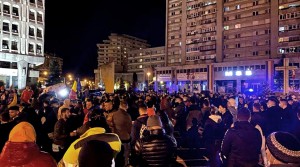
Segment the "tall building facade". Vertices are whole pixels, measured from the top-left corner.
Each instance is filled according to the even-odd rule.
[[[174,67],[169,71],[171,79],[167,80],[172,84],[177,84],[181,79],[187,90],[193,85],[188,76],[192,74],[195,75],[200,75],[200,70],[205,64],[207,77],[202,80],[194,80],[201,84],[208,84],[200,86],[210,90],[227,92],[230,90],[241,91],[252,88],[258,89],[263,81],[265,81],[272,85],[277,74],[275,67],[280,65],[281,60],[284,56],[290,59],[290,64],[299,67],[300,57],[300,4],[299,0],[245,0],[241,1],[231,0],[167,0],[166,11],[166,57],[165,62],[168,67]],[[178,65],[188,66],[196,68],[186,68],[186,78],[178,78],[180,71]],[[300,72],[296,71],[296,78],[293,79],[294,86],[299,87]],[[165,71],[165,68],[157,68],[158,74]]]
[[[0,0],[0,28],[1,26],[0,35],[0,79],[4,81],[7,85],[11,85],[18,86],[19,90],[25,87],[28,79],[38,78],[40,72],[32,70],[35,66],[43,64],[44,60],[44,28],[45,8],[45,4],[44,0]]]
[[[103,43],[99,44],[97,44],[98,50],[98,69],[94,69],[95,77],[95,83],[99,83],[101,79],[100,73],[101,75],[100,69],[101,65],[107,64],[111,62],[115,62],[115,72],[118,73],[123,73],[127,72],[128,68],[128,53],[132,50],[142,49],[150,47],[146,40],[145,40],[135,37],[123,34],[119,34],[113,33],[108,37],[108,40],[103,40]]]
[[[144,87],[148,84],[152,82],[153,82],[153,78],[156,76],[155,73],[155,68],[158,67],[164,67],[165,65],[165,48],[166,47],[162,46],[161,47],[157,47],[149,48],[134,50],[130,51],[128,55],[128,72],[126,73],[122,73],[118,74],[118,77],[121,77],[127,81],[131,82],[132,84],[133,78],[133,73],[136,73],[137,75],[138,88],[141,90],[144,90]]]

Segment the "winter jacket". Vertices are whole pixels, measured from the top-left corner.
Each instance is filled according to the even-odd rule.
[[[223,135],[223,124],[221,122],[222,120],[220,116],[218,115],[210,115],[208,120],[206,122],[204,127],[203,136],[205,144],[206,147],[210,147],[211,145],[215,145],[217,142],[222,140],[224,136]]]
[[[11,130],[8,141],[6,143],[0,156],[0,166],[3,167],[21,166],[24,167],[56,167],[56,164],[54,159],[47,153],[41,152],[39,149],[38,145],[35,143],[36,137],[35,131],[32,125],[27,122],[22,122],[18,124]]]
[[[130,140],[130,136],[132,124],[131,118],[129,114],[124,110],[122,109],[117,110],[119,111],[114,112],[113,116],[112,117],[112,132],[117,134],[122,141],[126,141],[129,142]]]
[[[170,136],[166,135],[162,129],[158,130],[152,130],[150,136],[148,136],[137,141],[135,146],[135,150],[138,157],[138,162],[139,166],[145,167],[150,166],[154,166],[158,167],[159,166],[164,167],[171,166],[176,160],[176,147],[177,149],[176,141],[172,138]]]
[[[256,167],[259,161],[259,156],[262,144],[262,138],[260,132],[252,125],[248,122],[246,121],[242,121],[244,122],[236,122],[233,127],[228,130],[225,135],[223,141],[221,149],[221,154],[224,161],[227,161],[227,167]]]
[[[69,167],[69,166],[72,167],[78,165],[78,159],[79,153],[83,144],[91,140],[98,140],[108,142],[108,143],[114,151],[114,154],[115,156],[120,152],[121,148],[121,142],[119,138],[116,134],[112,133],[105,133],[105,129],[100,127],[93,127],[95,128],[91,128],[84,133],[84,134],[80,136],[80,138],[74,141],[70,146],[64,155],[62,160],[59,162],[59,166],[64,166],[60,164],[63,164]]]
[[[69,136],[67,131],[67,127],[66,127],[67,125],[65,120],[61,118],[61,119],[56,122],[54,129],[53,143],[62,147],[64,147],[66,143],[67,137]]]
[[[43,152],[40,151],[38,146],[33,142],[7,142],[1,154],[0,159],[0,166],[3,167],[21,166],[24,167],[56,167],[56,163],[54,159],[52,158],[50,154]]]
[[[131,134],[131,145],[134,146],[137,140],[140,139],[141,134],[140,134],[142,126],[144,125],[144,128],[147,124],[148,115],[146,114],[139,116],[134,122],[132,127]]]

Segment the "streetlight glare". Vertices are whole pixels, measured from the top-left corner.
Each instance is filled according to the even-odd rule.
[[[48,75],[48,72],[46,71],[43,72],[44,75]]]

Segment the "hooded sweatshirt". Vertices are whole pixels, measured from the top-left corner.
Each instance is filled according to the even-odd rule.
[[[11,130],[9,137],[9,140],[7,141],[5,146],[0,156],[0,166],[3,167],[21,166],[24,167],[56,167],[56,163],[54,159],[47,153],[41,152],[39,148],[35,142],[36,138],[36,134],[34,129],[32,125],[27,122],[22,122],[18,124]]]

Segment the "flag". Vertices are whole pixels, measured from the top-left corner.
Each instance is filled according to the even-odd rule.
[[[77,81],[75,80],[72,87],[69,95],[69,99],[72,100],[76,100],[77,98]]]

